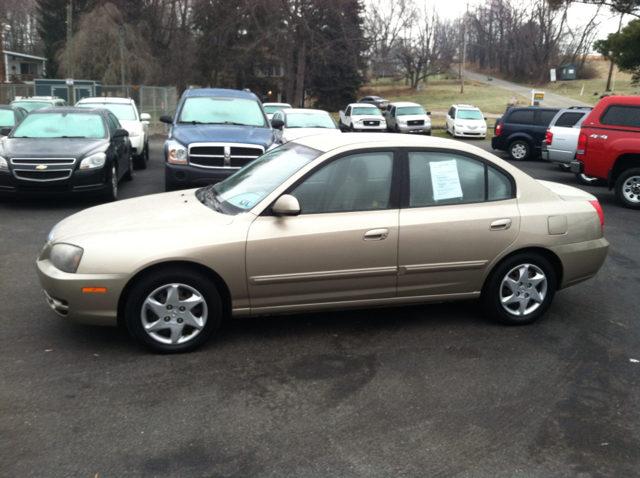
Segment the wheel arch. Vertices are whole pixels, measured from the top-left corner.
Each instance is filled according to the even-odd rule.
[[[533,151],[533,138],[530,136],[526,134],[522,133],[518,132],[520,133],[515,133],[508,137],[507,144],[507,149],[511,148],[512,143],[519,140],[525,141],[529,146],[531,151]]]
[[[133,287],[141,278],[152,274],[156,271],[169,267],[181,268],[200,273],[206,276],[216,287],[222,301],[223,319],[231,316],[231,312],[232,304],[230,291],[226,283],[219,274],[207,267],[197,263],[186,261],[168,261],[154,264],[138,272],[128,281],[120,295],[117,312],[118,326],[124,325],[125,311],[127,301]]]
[[[527,253],[537,254],[545,258],[552,266],[556,275],[556,290],[560,290],[563,280],[564,272],[564,268],[560,259],[556,254],[548,249],[541,247],[529,247],[521,249],[515,250],[503,257],[493,265],[489,273],[485,277],[482,286],[482,290],[484,291],[486,285],[490,282],[499,266],[507,260],[516,255]]]
[[[622,174],[627,170],[633,168],[640,168],[640,154],[636,153],[624,153],[617,158],[614,163],[613,167],[611,171],[610,179],[614,184],[618,177]]]

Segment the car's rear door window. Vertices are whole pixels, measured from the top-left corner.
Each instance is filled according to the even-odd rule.
[[[530,125],[534,123],[535,111],[531,110],[517,110],[513,111],[506,122],[516,124],[526,124]]]
[[[507,175],[479,160],[448,152],[419,151],[408,153],[409,167],[409,207],[419,207],[473,203],[506,199],[512,197],[512,183]]]
[[[585,114],[585,112],[566,112],[561,114],[555,122],[554,126],[567,127],[573,127]]]

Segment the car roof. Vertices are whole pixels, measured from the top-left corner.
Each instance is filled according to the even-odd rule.
[[[411,106],[418,106],[423,107],[420,104],[412,102],[393,102],[395,103],[391,103],[390,106],[402,107]]]
[[[469,104],[455,104],[453,106],[459,109],[470,109],[479,110],[479,108],[473,105]]]
[[[294,140],[295,142],[323,152],[327,152],[334,149],[352,145],[388,147],[439,147],[460,150],[472,149],[477,150],[476,146],[468,146],[461,142],[448,139],[429,136],[409,135],[404,135],[384,133],[375,133],[367,132],[365,133],[354,133],[339,135],[322,135],[308,136]]]
[[[125,104],[130,104],[135,102],[131,98],[117,97],[88,97],[80,99],[77,103],[111,103],[118,104],[116,103]]]
[[[320,114],[324,114],[328,115],[329,113],[327,111],[323,110],[316,109],[296,108],[290,108],[281,110],[283,114],[289,115],[287,114],[303,113]]]
[[[291,107],[291,105],[287,103],[268,102],[263,103],[263,106],[284,106]]]
[[[354,103],[347,105],[350,106],[355,106],[365,108],[379,108],[375,105],[366,103],[362,104],[358,102],[359,103]]]
[[[103,108],[81,108],[73,106],[65,106],[61,107],[45,107],[34,110],[29,114],[35,114],[52,113],[61,114],[68,113],[79,114],[98,114],[104,116],[110,113],[110,111]]]
[[[194,97],[223,97],[230,98],[251,99],[258,100],[258,97],[254,94],[250,92],[237,90],[217,88],[202,88],[198,89],[187,89],[183,94],[183,98]]]
[[[21,107],[16,105],[0,105],[0,109],[12,110],[14,111],[20,109],[25,109]]]

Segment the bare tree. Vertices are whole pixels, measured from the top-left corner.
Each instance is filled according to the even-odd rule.
[[[0,12],[0,23],[8,24],[11,28],[10,31],[4,33],[5,47],[11,51],[34,55],[42,55],[42,44],[37,34],[37,12],[35,0],[3,0]]]

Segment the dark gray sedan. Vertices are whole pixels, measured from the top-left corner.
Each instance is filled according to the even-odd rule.
[[[101,194],[107,201],[117,200],[118,182],[122,179],[131,180],[133,176],[133,167],[131,151],[127,130],[123,129],[114,114],[103,108],[49,107],[36,110],[27,115],[13,130],[6,128],[0,130],[0,134],[9,135],[0,144],[0,195],[53,194],[65,195],[83,193]]]

